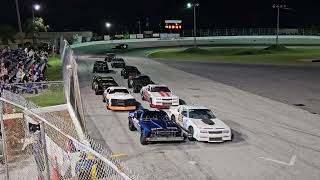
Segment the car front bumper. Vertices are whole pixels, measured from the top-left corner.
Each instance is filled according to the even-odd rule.
[[[115,106],[107,105],[107,107],[111,110],[125,111],[136,110],[137,108],[137,106]]]
[[[210,142],[220,142],[231,141],[232,139],[231,133],[230,135],[229,133],[223,134],[217,134],[215,135],[211,134],[207,134],[201,133],[198,138],[195,138],[199,141]]]
[[[184,141],[185,139],[185,138],[181,136],[173,137],[175,136],[169,137],[160,137],[154,136],[156,137],[149,137],[148,136],[147,141],[152,142],[168,142],[172,141],[170,142],[177,141]]]
[[[157,102],[155,103],[151,103],[150,106],[151,108],[166,109],[170,108],[172,106],[178,106],[179,104],[179,102],[167,102],[163,103],[161,102]]]

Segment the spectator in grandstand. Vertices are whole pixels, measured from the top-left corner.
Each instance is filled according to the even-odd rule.
[[[19,68],[19,69],[16,75],[16,83],[19,83],[21,80],[21,78],[23,74],[24,73],[22,68]]]

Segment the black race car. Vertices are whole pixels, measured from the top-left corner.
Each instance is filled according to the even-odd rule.
[[[141,89],[143,86],[147,86],[149,84],[154,84],[154,83],[150,78],[149,76],[145,75],[141,75],[137,76],[131,79],[128,79],[128,87],[131,88],[131,87],[133,88],[133,92],[135,93],[139,93]]]
[[[118,44],[112,49],[122,49],[120,50],[128,49],[128,45],[126,44]]]
[[[121,71],[121,76],[125,77],[124,78],[124,79],[128,79],[130,73],[133,73],[138,75],[142,74],[140,72],[136,67],[132,66],[125,66]]]
[[[113,77],[104,77],[97,75],[96,74],[93,78],[92,85],[92,90],[94,90],[94,88],[96,85],[98,81],[105,80],[111,80],[115,81]]]
[[[107,62],[111,62],[112,60],[116,58],[116,54],[114,53],[107,53],[106,57],[105,58],[106,63]]]
[[[125,67],[125,63],[123,59],[121,58],[116,58],[112,60],[111,63],[111,67],[114,68],[124,68]]]
[[[112,77],[99,77],[101,78],[96,78],[92,84],[93,87],[93,91],[94,89],[96,95],[102,95],[106,88],[107,89],[109,87],[115,86],[119,86],[118,85]]]
[[[93,69],[93,73],[108,73],[110,72],[107,62],[101,61],[96,61],[94,64]]]

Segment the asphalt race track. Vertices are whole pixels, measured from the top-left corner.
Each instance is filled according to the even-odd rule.
[[[312,67],[306,67],[259,65],[251,65],[229,64],[216,63],[194,62],[179,61],[159,60],[161,62],[178,69],[194,74],[238,88],[249,92],[276,100],[291,105],[301,105],[299,107],[313,113],[320,114],[320,68],[318,67],[310,68]]]
[[[115,154],[128,154],[121,159],[133,170],[137,172],[145,179],[190,179],[243,180],[259,179],[266,180],[274,179],[289,180],[296,179],[319,180],[320,174],[320,117],[302,109],[244,91],[194,74],[188,73],[162,63],[147,58],[127,56],[124,57],[128,64],[137,66],[144,74],[148,74],[156,82],[168,85],[172,91],[187,103],[200,104],[213,109],[219,118],[226,122],[233,129],[235,139],[231,142],[215,144],[197,142],[173,143],[158,143],[141,146],[138,133],[129,131],[128,126],[127,112],[114,112],[106,110],[101,96],[96,96],[91,88],[92,68],[95,60],[103,60],[96,55],[79,55],[78,61],[79,67],[78,71],[87,127],[90,136],[106,146]],[[126,82],[120,76],[120,70],[116,70],[112,75],[120,85],[126,86]],[[140,101],[144,107],[149,107],[146,103],[142,102],[139,94],[135,94],[136,99]]]

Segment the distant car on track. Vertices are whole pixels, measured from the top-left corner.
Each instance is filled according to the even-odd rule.
[[[97,79],[93,80],[92,86],[93,84],[93,90],[94,90],[96,95],[102,95],[107,88],[110,87],[114,86],[118,86],[118,85],[112,77],[101,77],[99,78],[95,78]]]
[[[103,61],[96,61],[94,64],[93,69],[93,73],[109,73],[110,71],[108,65],[108,63]]]
[[[150,78],[149,76],[145,75],[141,75],[134,77],[135,78],[128,79],[128,87],[131,88],[131,87],[133,88],[133,92],[135,93],[139,93],[142,87],[146,86],[150,84],[154,84],[154,83]]]
[[[116,58],[116,54],[114,53],[107,53],[106,57],[105,58],[106,63],[107,62],[111,62],[112,60]]]
[[[116,58],[112,60],[111,63],[111,67],[114,68],[124,68],[126,64],[125,65],[125,61],[121,58]]]
[[[135,99],[129,92],[127,88],[123,87],[110,87],[106,89],[103,96],[103,101],[107,103],[106,108],[112,110],[136,110],[137,108],[137,103]]]
[[[186,137],[183,131],[178,124],[170,120],[168,116],[164,111],[143,109],[143,110],[130,111],[128,119],[129,119],[128,125],[130,131],[138,130],[140,133],[140,142],[142,145],[146,145],[150,142],[173,141],[185,141]]]
[[[120,50],[128,49],[128,44],[119,44],[115,45],[116,46],[112,49],[122,49]]]
[[[142,95],[142,100],[145,100],[149,102],[151,108],[157,108],[161,109],[164,108],[168,108],[171,106],[178,106],[179,104],[179,98],[171,92],[167,86],[166,85],[162,85],[150,84],[149,85],[142,87],[140,91],[141,97]]]
[[[202,106],[186,105],[181,105],[179,106],[170,108],[168,114],[172,121],[174,121],[181,125],[183,128],[188,130],[190,134],[189,140],[193,140],[209,142],[221,142],[228,141],[232,140],[232,133],[230,127],[223,122],[217,118],[211,110],[207,108]]]
[[[125,66],[121,71],[121,77],[122,75],[124,79],[128,79],[130,73],[136,74],[139,75],[141,74],[137,67],[133,66]]]

